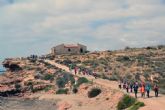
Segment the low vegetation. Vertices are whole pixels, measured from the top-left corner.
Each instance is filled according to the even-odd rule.
[[[76,86],[78,87],[82,84],[84,83],[88,83],[90,81],[88,79],[84,77],[80,77],[77,82]]]
[[[145,106],[146,105],[142,102],[137,101],[136,99],[128,95],[124,95],[123,97],[118,104],[117,107],[118,110],[126,110],[124,109],[131,110],[137,110],[141,107]]]
[[[117,108],[119,110],[123,110],[130,107],[134,104],[135,104],[136,100],[136,99],[128,95],[124,95],[120,102],[118,103]]]
[[[92,88],[88,93],[88,97],[91,98],[93,98],[97,96],[101,93],[101,89],[97,88]]]
[[[142,107],[146,105],[142,102],[138,102],[138,101],[129,108],[127,109],[130,110],[137,110],[141,107]]]
[[[45,74],[44,79],[45,80],[54,80],[54,75],[50,74]]]
[[[75,81],[73,75],[71,75],[67,73],[63,72],[63,73],[60,72],[59,74],[60,76],[56,78],[56,85],[60,88],[64,88],[66,84],[70,81],[72,85],[76,82]]]
[[[56,94],[67,94],[69,90],[67,89],[60,89],[56,91]]]

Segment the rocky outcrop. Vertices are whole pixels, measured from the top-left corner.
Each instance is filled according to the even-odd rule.
[[[22,90],[19,90],[13,87],[6,86],[0,85],[0,96],[3,97],[7,97],[14,96],[18,95],[21,91]]]
[[[18,62],[12,62],[12,60],[6,60],[2,63],[4,67],[10,71],[19,71],[23,69],[19,66]]]

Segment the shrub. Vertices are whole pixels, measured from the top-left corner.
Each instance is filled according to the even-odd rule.
[[[109,79],[109,80],[116,81],[120,79],[120,76],[116,75],[117,74],[113,74]]]
[[[56,94],[67,94],[68,93],[68,89],[58,89],[60,90],[56,91]]]
[[[61,88],[65,87],[65,83],[66,85],[70,80],[73,85],[75,82],[74,76],[69,74],[70,73],[63,72],[58,74],[63,75],[61,76],[56,79],[56,83],[59,88]]]
[[[140,73],[136,73],[135,75],[135,79],[138,80],[140,80]]]
[[[84,83],[88,83],[89,82],[87,78],[83,77],[80,77],[77,82],[77,86],[79,86]]]
[[[101,74],[101,78],[104,79],[110,80],[111,79],[104,74]]]
[[[121,62],[131,61],[131,59],[127,56],[119,56],[116,60],[116,61]]]
[[[15,86],[16,90],[20,90],[21,86],[20,84],[15,84]]]
[[[118,110],[122,110],[127,108],[133,105],[136,101],[136,99],[128,95],[124,95],[124,96],[121,100],[121,102],[120,100],[118,104],[117,107]]]
[[[127,110],[137,110],[141,107],[145,106],[146,105],[142,102],[137,102]]]
[[[44,80],[53,80],[54,79],[54,75],[48,74],[47,74],[44,76]]]
[[[101,89],[97,88],[93,88],[92,90],[88,92],[88,97],[91,98],[98,96],[101,92]]]
[[[48,86],[44,89],[46,93],[48,91],[53,87],[50,85]]]
[[[57,77],[56,83],[59,88],[61,88],[65,87],[66,82],[65,82],[64,78],[60,78],[62,77],[58,78]]]

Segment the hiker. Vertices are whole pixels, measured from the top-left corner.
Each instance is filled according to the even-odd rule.
[[[96,80],[97,76],[97,75],[94,71],[93,73],[93,77],[94,76]]]
[[[150,84],[147,84],[145,88],[145,89],[147,93],[147,96],[149,99],[150,95],[149,97],[151,86],[150,88]]]
[[[130,87],[130,91],[132,94],[133,90],[133,84],[131,82]]]
[[[134,87],[135,98],[137,98],[138,88],[138,83],[136,83],[138,82],[134,83],[133,89]]]
[[[141,91],[141,97],[145,97],[145,85],[143,84],[141,84],[140,93]]]
[[[70,73],[72,70],[72,66],[73,65],[69,64],[69,69]]]
[[[86,75],[86,70],[84,69],[83,71],[83,75]]]
[[[159,89],[157,84],[155,84],[154,89],[155,93],[155,97],[158,97],[158,91]]]
[[[121,89],[121,82],[119,82],[119,89]]]
[[[127,93],[129,92],[129,84],[127,82],[125,86]]]
[[[123,89],[126,89],[126,83],[124,81],[123,85]]]
[[[78,68],[76,67],[74,68],[75,76],[77,73]]]

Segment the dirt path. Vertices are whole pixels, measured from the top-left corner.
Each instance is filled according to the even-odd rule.
[[[138,100],[144,102],[146,106],[145,106],[139,109],[142,110],[165,110],[165,95],[160,94],[158,98],[154,97],[154,93],[152,90],[150,94],[151,97],[149,98],[141,98],[140,96],[140,92],[138,95]],[[91,80],[95,83],[99,85],[103,86],[107,88],[111,88],[114,89],[119,90],[118,87],[118,83],[115,81],[111,81],[103,79],[96,79],[92,76],[84,75],[86,76],[82,75],[77,75],[80,77],[82,76],[87,78],[87,79]],[[46,62],[50,63],[50,64],[62,69],[70,73],[74,74],[74,72],[70,71],[68,67],[54,62],[55,61],[45,60]],[[134,94],[133,93],[129,93],[129,95],[134,96]],[[123,91],[121,92],[127,92],[125,91],[121,90]]]

